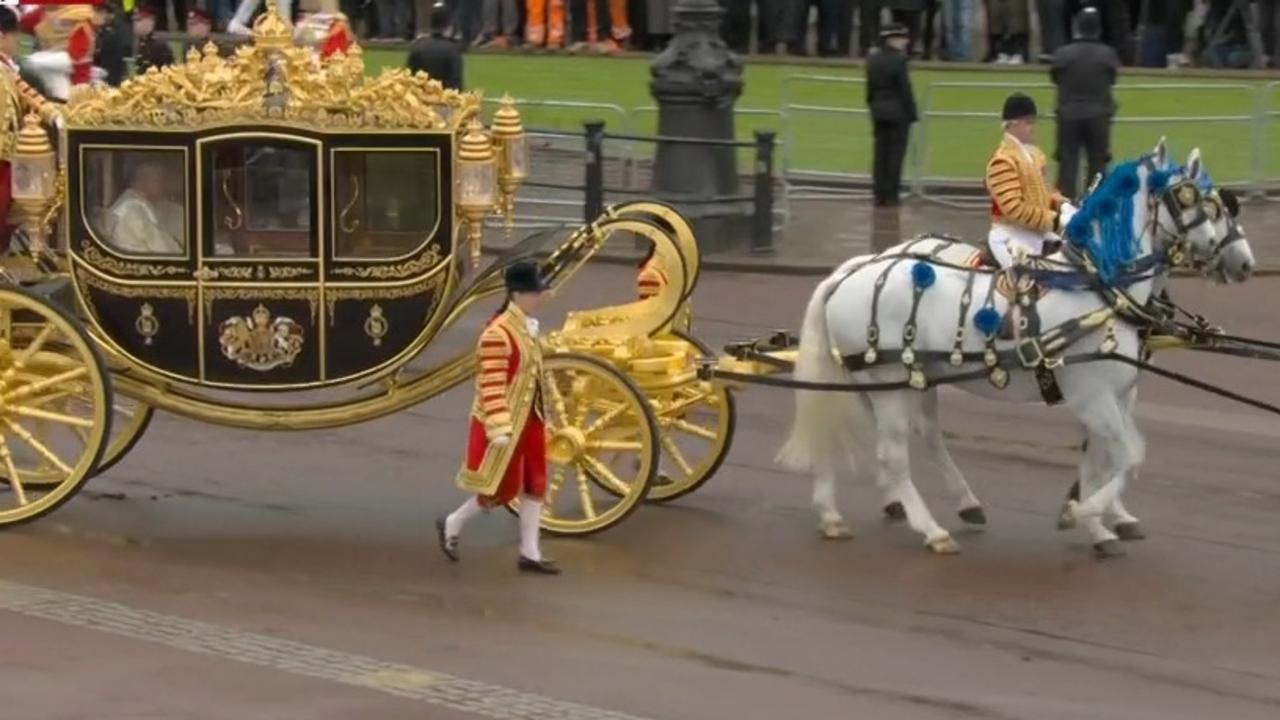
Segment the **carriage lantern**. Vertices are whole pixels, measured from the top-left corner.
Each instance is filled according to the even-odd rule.
[[[528,175],[528,146],[519,113],[514,106],[514,102],[508,95],[502,99],[500,108],[495,114],[492,129],[494,140],[499,154],[498,183],[501,194],[500,210],[504,213],[509,226],[512,221],[516,193]]]
[[[473,117],[460,143],[457,163],[459,187],[458,204],[460,214],[467,224],[473,268],[479,265],[484,217],[494,210],[497,203],[497,172],[493,142],[479,121]]]
[[[11,162],[11,198],[21,223],[29,234],[32,252],[37,254],[44,251],[43,218],[57,198],[57,155],[37,115],[28,114],[19,133]]]

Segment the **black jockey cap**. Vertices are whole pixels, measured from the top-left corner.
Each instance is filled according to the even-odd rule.
[[[1002,112],[1002,120],[1007,122],[1037,116],[1037,109],[1034,100],[1030,97],[1022,93],[1014,93],[1007,98],[1004,104]]]
[[[546,291],[548,287],[536,263],[528,260],[520,260],[507,267],[504,272],[504,280],[507,293],[538,293]]]
[[[898,23],[888,23],[880,32],[879,37],[882,41],[897,37],[909,37],[910,33],[905,25]]]
[[[1102,35],[1102,23],[1100,14],[1096,7],[1086,7],[1076,15],[1074,22],[1074,35],[1076,39],[1091,40],[1099,40]]]

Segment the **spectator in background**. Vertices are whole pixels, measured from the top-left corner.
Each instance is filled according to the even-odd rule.
[[[977,11],[976,0],[943,0],[943,19],[947,59],[964,63],[973,59],[972,42],[975,15]]]
[[[909,43],[906,51],[908,55],[913,55],[919,52],[919,39],[921,27],[921,17],[925,7],[925,0],[879,0],[879,4],[884,8],[891,10],[893,22],[905,27],[909,34]]]
[[[517,0],[483,0],[482,25],[481,34],[478,40],[481,47],[498,49],[511,47],[519,43],[519,9]]]
[[[1067,42],[1068,10],[1065,0],[1037,0],[1037,9],[1041,35],[1042,59],[1051,59],[1054,53]]]
[[[573,42],[569,49],[572,52],[596,51],[609,54],[618,52],[618,46],[611,38],[611,14],[608,0],[571,0],[570,11],[570,19]]]
[[[156,29],[165,32],[169,32],[168,10],[172,9],[175,20],[175,32],[185,32],[186,26],[188,0],[154,0],[152,7],[156,15]]]
[[[860,53],[863,58],[869,57],[878,47],[881,30],[881,0],[861,0],[859,7],[859,33]]]
[[[874,156],[873,171],[874,201],[877,206],[897,206],[900,200],[902,168],[908,143],[910,126],[918,120],[917,110],[908,70],[909,31],[900,24],[890,24],[881,32],[882,47],[868,58],[866,70],[866,102],[872,118],[874,135]]]
[[[1088,172],[1086,183],[1105,171],[1110,158],[1110,139],[1112,119],[1117,108],[1112,92],[1120,62],[1116,50],[1101,41],[1102,30],[1100,13],[1090,6],[1076,17],[1074,41],[1058,49],[1053,58],[1051,77],[1058,90],[1057,105],[1057,157],[1059,161],[1058,190],[1067,198],[1077,198],[1082,188],[1077,181],[1082,150],[1087,161]]]
[[[836,24],[835,3],[821,0],[788,0],[780,17],[785,27],[784,36],[788,54],[795,56],[808,56],[807,44],[810,14],[813,7],[817,7],[817,27],[818,53],[825,56],[830,53],[824,45],[824,40],[834,37],[833,30]],[[743,46],[749,45],[749,37],[744,39]]]
[[[459,90],[463,90],[463,46],[455,40],[448,38],[445,34],[450,24],[449,10],[439,1],[430,9],[430,35],[417,38],[412,45],[407,60],[407,68],[412,72],[425,72],[433,79],[440,81],[445,88]]]
[[[1136,55],[1133,32],[1133,19],[1137,14],[1131,12],[1131,3],[1127,0],[1108,0],[1101,2],[1093,0],[1088,4],[1097,8],[1102,19],[1103,40],[1117,51],[1119,57],[1124,64],[1133,64]],[[1164,0],[1165,3],[1173,0]]]
[[[1257,15],[1260,33],[1265,53],[1269,61],[1269,67],[1275,68],[1280,67],[1280,62],[1277,58],[1277,42],[1280,37],[1280,0],[1259,0],[1257,6]],[[1172,0],[1177,4],[1177,0]]]
[[[731,50],[742,55],[751,52],[751,9],[755,5],[757,52],[763,54],[774,54],[779,40],[787,40],[787,37],[779,37],[779,33],[787,35],[787,6],[792,3],[806,3],[811,0],[719,0],[726,13],[722,27],[726,43]]]
[[[1029,53],[1029,24],[1027,0],[988,0],[988,30],[991,41],[990,55],[994,51],[994,62],[1001,64],[1022,64]]]
[[[674,16],[672,11],[676,0],[644,0],[645,6],[645,21],[646,43],[651,51],[660,52],[668,43],[673,32],[673,26]]]
[[[412,7],[411,0],[375,0],[378,30],[375,39],[382,40],[401,40],[409,38],[411,34],[412,15]],[[468,0],[468,4],[473,5],[478,4],[477,0]]]
[[[210,37],[214,23],[212,15],[208,11],[197,8],[188,11],[187,24],[187,39],[183,47],[183,54],[184,60],[192,50],[203,50],[206,45],[211,42]],[[228,57],[234,53],[234,46],[224,43],[215,43],[219,56]]]
[[[535,47],[545,46],[549,49],[559,49],[565,45],[565,0],[527,0],[526,9],[526,22],[525,43]]]
[[[126,77],[126,65],[127,47],[117,22],[114,3],[95,4],[92,21],[97,31],[93,64],[105,72],[104,82],[112,86],[119,86]]]
[[[143,75],[152,67],[162,67],[174,64],[174,56],[170,46],[154,37],[156,13],[152,8],[145,6],[135,8],[133,15],[133,34],[136,42],[135,59],[135,75]]]

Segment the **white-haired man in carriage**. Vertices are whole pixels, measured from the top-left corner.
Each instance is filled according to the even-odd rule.
[[[1020,254],[1037,256],[1047,254],[1046,241],[1056,241],[1075,210],[1066,198],[1050,187],[1046,177],[1046,156],[1034,143],[1034,132],[1037,110],[1033,99],[1023,93],[1014,93],[1006,99],[1002,112],[1004,135],[986,168],[985,186],[991,199],[992,226],[988,238],[988,245],[995,261],[1001,267],[1010,267]]]

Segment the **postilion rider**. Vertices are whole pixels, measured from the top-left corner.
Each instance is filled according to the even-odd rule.
[[[507,268],[504,275],[507,300],[483,330],[477,348],[478,369],[465,464],[458,474],[458,486],[473,495],[451,514],[436,521],[440,549],[451,561],[459,561],[459,537],[467,521],[494,507],[502,507],[519,497],[520,552],[517,566],[520,571],[545,574],[560,574],[559,566],[541,554],[539,539],[541,512],[547,485],[547,443],[542,404],[542,362],[537,320],[532,317],[548,289],[535,262],[519,261]]]
[[[1059,242],[1059,235],[1076,210],[1065,197],[1050,188],[1046,178],[1046,156],[1033,142],[1037,109],[1032,97],[1016,92],[1005,100],[1002,115],[1004,135],[986,168],[985,186],[991,198],[992,227],[988,237],[988,245],[997,264],[1003,268],[1011,267],[1021,254],[1038,256],[1052,253],[1054,248],[1045,246],[1046,241]]]

